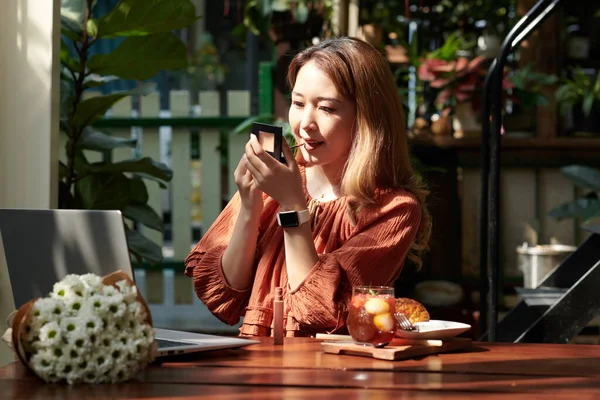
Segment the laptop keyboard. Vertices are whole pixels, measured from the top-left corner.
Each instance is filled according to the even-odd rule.
[[[198,345],[198,343],[185,342],[175,341],[164,339],[158,339],[158,338],[154,340],[157,342],[159,349],[171,347],[177,347],[193,345]]]

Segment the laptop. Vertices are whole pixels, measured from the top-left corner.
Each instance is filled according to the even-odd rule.
[[[4,258],[0,253],[0,276],[9,276],[9,288],[0,288],[6,294],[0,298],[3,303],[12,300],[10,304],[0,304],[0,311],[18,308],[32,298],[47,296],[52,290],[54,284],[68,274],[79,274],[92,273],[102,276],[121,270],[134,278],[121,211],[0,209],[0,246],[4,251]],[[257,343],[258,341],[234,337],[228,337],[155,328],[155,335],[158,346],[158,357],[220,349],[237,348]],[[12,299],[7,294],[12,286]]]

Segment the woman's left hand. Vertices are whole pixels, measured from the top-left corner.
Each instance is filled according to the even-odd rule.
[[[291,210],[300,210],[306,208],[306,202],[304,194],[300,172],[296,161],[285,139],[282,140],[282,148],[286,163],[284,164],[274,158],[263,149],[256,136],[252,134],[245,147],[246,163],[246,167],[252,175],[258,188],[278,202],[282,211]]]

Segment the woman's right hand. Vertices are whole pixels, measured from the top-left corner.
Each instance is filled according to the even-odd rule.
[[[239,191],[243,210],[253,218],[258,218],[262,212],[263,206],[263,201],[262,192],[257,186],[252,175],[246,166],[247,161],[245,153],[241,159],[234,173],[234,179]]]

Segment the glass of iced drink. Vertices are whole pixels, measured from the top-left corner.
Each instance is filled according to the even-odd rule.
[[[353,294],[349,310],[347,325],[350,334],[353,340],[358,343],[368,343],[378,346],[383,346],[391,342],[395,334],[396,324],[393,314],[395,310],[395,296],[393,287],[385,286],[359,286],[353,288]]]

